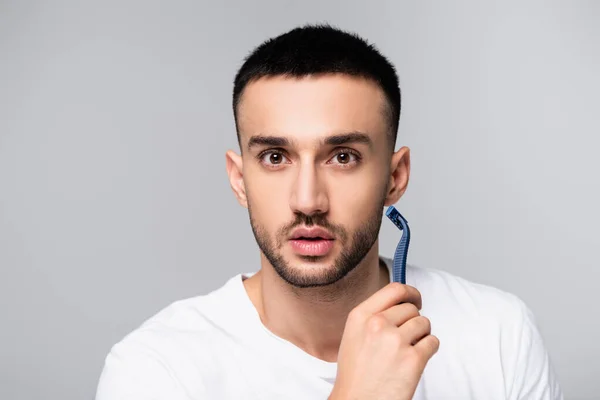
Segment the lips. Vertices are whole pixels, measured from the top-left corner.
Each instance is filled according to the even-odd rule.
[[[313,228],[298,228],[293,231],[290,240],[317,240],[319,239],[324,240],[332,240],[335,238],[328,231],[322,228],[317,227]]]
[[[298,228],[292,232],[290,239],[290,244],[295,253],[304,256],[324,256],[332,250],[334,242],[334,237],[326,230],[322,228]]]

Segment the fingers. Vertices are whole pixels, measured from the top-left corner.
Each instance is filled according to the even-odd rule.
[[[382,315],[392,324],[398,327],[411,319],[416,317],[420,315],[418,308],[414,304],[410,303],[402,303],[404,304],[395,305],[379,314]]]
[[[358,306],[355,308],[359,312],[368,315],[372,315],[381,312],[401,303],[412,303],[420,310],[422,306],[421,295],[419,291],[414,287],[396,282],[392,282],[374,294]]]
[[[416,343],[413,347],[419,353],[428,360],[439,350],[440,343],[438,338],[433,335],[427,335]]]
[[[398,328],[398,334],[408,342],[416,346],[423,340],[429,337],[431,332],[431,324],[429,318],[422,316],[418,316],[409,320]],[[434,349],[430,348],[435,344],[429,341],[433,339],[427,339],[426,343],[421,345],[421,350],[428,353]],[[439,346],[439,341],[437,345]],[[436,347],[435,351],[437,351]]]
[[[404,338],[412,344],[414,344],[427,335],[429,335],[431,331],[431,325],[430,320],[426,317],[422,316],[418,316],[411,319],[402,325],[398,328],[400,336]]]

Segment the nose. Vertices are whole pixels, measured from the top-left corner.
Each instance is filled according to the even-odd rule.
[[[328,199],[324,184],[319,177],[317,169],[313,163],[302,163],[298,169],[290,200],[290,204],[291,210],[295,213],[302,213],[309,216],[317,214],[325,214],[328,210]]]

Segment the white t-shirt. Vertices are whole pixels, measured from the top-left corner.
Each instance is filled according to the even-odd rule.
[[[337,365],[311,356],[292,343],[278,337],[264,326],[241,281],[254,273],[235,275],[218,289],[208,294],[175,302],[151,318],[113,347],[107,357],[97,390],[97,400],[272,399],[327,399],[335,381]],[[417,288],[422,293],[423,305],[421,314],[431,319],[432,333],[440,339],[440,349],[427,364],[414,396],[414,400],[438,400],[451,399],[470,400],[494,399],[562,400],[563,396],[550,360],[530,309],[515,295],[481,284],[477,284],[439,270],[408,266],[406,274],[408,284]],[[383,258],[390,271],[391,260]]]

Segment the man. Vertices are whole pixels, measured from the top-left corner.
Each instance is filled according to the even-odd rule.
[[[96,395],[99,400],[134,399],[435,399],[562,399],[561,391],[531,311],[517,296],[436,270],[408,266],[406,285],[391,283],[390,260],[379,257],[378,237],[384,207],[396,203],[406,190],[410,169],[410,152],[405,146],[394,152],[400,112],[400,92],[395,68],[372,46],[356,36],[327,26],[304,26],[262,43],[245,61],[234,81],[233,108],[241,154],[226,152],[226,165],[231,187],[240,204],[248,209],[252,228],[260,250],[260,270],[236,275],[212,293],[172,304],[114,346],[107,358]]]

